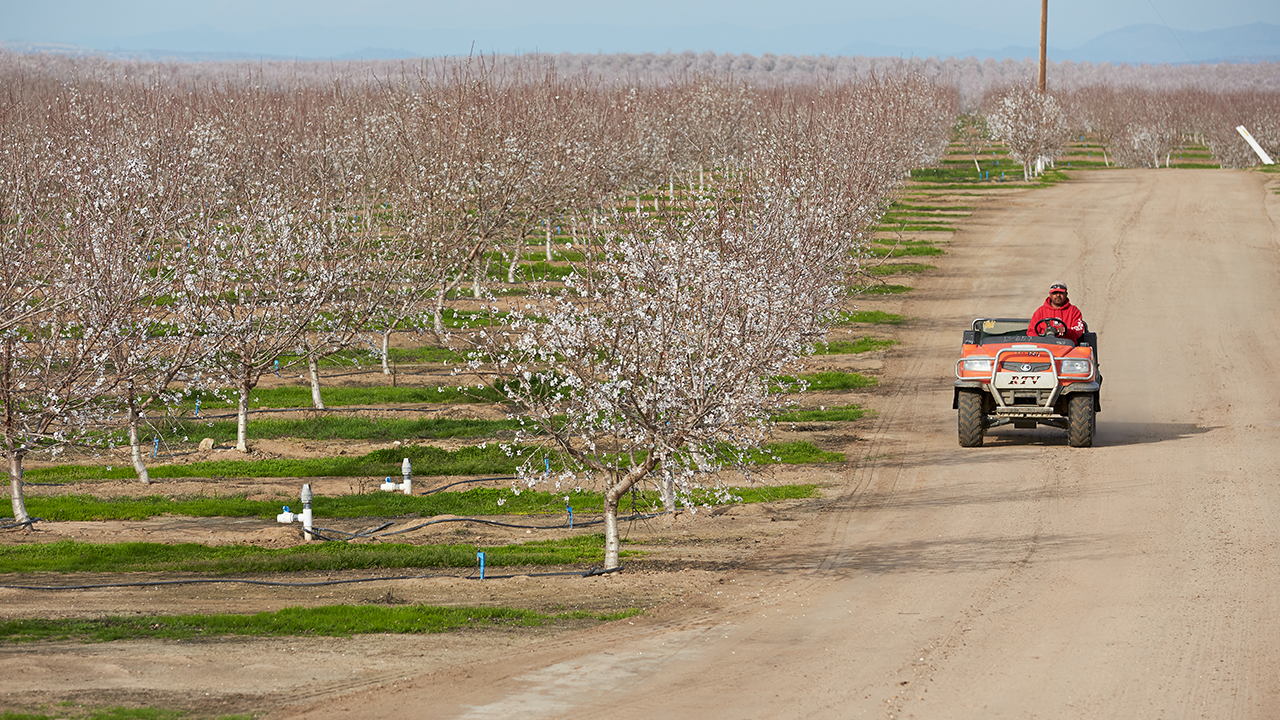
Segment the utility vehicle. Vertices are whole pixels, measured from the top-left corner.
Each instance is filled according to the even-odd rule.
[[[1001,318],[977,318],[964,333],[960,359],[956,362],[953,406],[958,412],[959,444],[964,447],[981,447],[986,430],[1005,425],[1021,428],[1033,428],[1042,425],[1065,429],[1071,447],[1092,447],[1096,424],[1096,413],[1101,410],[1100,391],[1102,380],[1098,367],[1097,335],[1086,328],[1078,343],[1066,338],[1066,324],[1056,318],[1045,318],[1029,329],[1027,319]]]

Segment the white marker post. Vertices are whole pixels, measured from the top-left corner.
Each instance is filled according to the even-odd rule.
[[[1272,159],[1264,150],[1255,139],[1247,130],[1242,124],[1236,128],[1241,135],[1249,144],[1265,165],[1275,164]]]

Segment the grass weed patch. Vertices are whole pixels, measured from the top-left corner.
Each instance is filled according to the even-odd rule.
[[[880,258],[917,257],[924,256],[939,256],[945,254],[944,250],[931,244],[902,244],[886,243],[868,248],[869,256]]]
[[[880,311],[841,311],[838,320],[838,324],[877,324],[898,325],[905,321],[906,317],[902,315]]]
[[[822,450],[808,442],[801,441],[789,443],[774,443],[759,451],[753,453],[751,460],[757,464],[801,464],[843,462],[846,458],[844,454]]]
[[[813,355],[858,354],[882,350],[899,343],[894,340],[882,340],[865,337],[854,341],[834,340],[816,345]]]
[[[893,264],[895,263],[886,263],[869,267],[867,270],[874,276],[882,276],[902,274],[911,274],[920,273],[936,269],[933,265],[914,263]]]
[[[793,392],[798,390],[802,380],[807,383],[807,390],[812,391],[849,390],[866,388],[874,386],[877,382],[875,378],[856,373],[830,371],[796,376],[775,376],[773,380],[777,389],[786,392]]]
[[[780,423],[817,422],[833,422],[854,421],[860,419],[866,415],[868,411],[857,405],[847,405],[813,410],[796,410],[773,417],[773,421]]]

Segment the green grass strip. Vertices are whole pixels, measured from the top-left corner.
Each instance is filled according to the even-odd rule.
[[[795,376],[775,376],[773,380],[777,388],[782,391],[794,391],[798,386],[801,379],[808,383],[807,387],[808,391],[817,391],[861,389],[874,386],[877,382],[875,378],[855,373],[831,371]]]
[[[850,324],[854,323],[869,324],[879,324],[898,325],[905,321],[906,317],[902,315],[880,311],[841,311],[838,321],[841,324]]]
[[[836,407],[831,407],[815,410],[796,410],[773,417],[775,422],[784,423],[811,422],[832,422],[855,421],[865,416],[867,411],[858,405],[847,405]]]
[[[914,256],[937,256],[945,254],[944,250],[935,246],[926,245],[897,246],[869,247],[868,252],[872,257],[883,258],[892,258]]]
[[[414,387],[373,386],[369,387],[336,387],[322,388],[322,395],[326,405],[331,407],[415,403],[447,403],[502,402],[506,399],[495,389],[488,387],[462,387],[458,386]],[[265,408],[308,408],[312,406],[310,385],[298,385],[272,388],[258,388],[250,394],[250,409]],[[237,407],[235,398],[224,398],[208,392],[191,394],[180,403],[180,408],[193,409],[198,398],[202,412],[213,409]]]
[[[230,614],[121,617],[55,620],[28,619],[0,622],[0,635],[10,643],[77,640],[85,642],[104,642],[133,639],[190,639],[234,635],[295,637],[316,636],[349,637],[353,635],[378,633],[417,634],[439,633],[466,627],[537,627],[553,621],[588,617],[603,621],[630,616],[635,612],[594,615],[579,613],[548,615],[528,610],[508,608],[448,607],[421,605],[394,607],[337,605],[311,608],[295,607],[249,615]]]
[[[123,543],[87,543],[68,540],[0,547],[0,562],[8,573],[185,572],[219,576],[250,573],[278,573],[435,568],[474,568],[478,551],[486,552],[486,565],[497,567],[565,565],[602,562],[605,538],[600,533],[553,540],[534,540],[518,544],[489,547],[466,544],[449,545],[314,543],[287,548],[263,548],[251,545],[208,546],[199,544]]]
[[[937,222],[923,221],[914,221],[916,222],[897,224],[882,224],[875,227],[873,231],[883,233],[912,232],[955,232],[956,228],[949,224]]]
[[[221,460],[183,464],[157,465],[147,469],[153,480],[181,478],[280,478],[347,477],[381,478],[399,475],[402,459],[409,457],[415,477],[511,475],[528,459],[536,466],[547,456],[546,451],[518,446],[510,456],[497,443],[480,446],[470,446],[451,451],[428,445],[414,445],[374,451],[363,456],[297,459],[281,458],[261,460]],[[128,479],[137,477],[131,465],[107,466],[61,465],[27,470],[25,476],[28,482],[69,482],[104,479]],[[850,389],[874,385],[876,380],[851,373],[819,373],[808,378],[812,384],[811,389]],[[778,381],[794,383],[797,378],[785,376]],[[556,460],[551,458],[552,467],[557,466]]]
[[[494,437],[501,433],[513,431],[521,427],[519,420],[493,420],[434,418],[408,419],[320,415],[315,417],[292,420],[270,418],[250,421],[248,425],[248,437],[254,440],[288,438],[319,440],[386,440]],[[226,420],[203,422],[188,419],[163,428],[161,437],[171,442],[188,437],[192,443],[197,438],[209,437],[220,443],[234,442],[237,433],[235,421]],[[140,434],[143,445],[153,442],[156,432]]]
[[[424,346],[416,348],[389,348],[389,358],[391,362],[401,364],[436,363],[451,363],[464,362],[466,359],[464,355],[447,348]],[[357,366],[375,368],[382,366],[380,353],[366,349],[348,349],[321,358],[318,363],[319,367],[344,367]],[[280,365],[305,363],[305,357],[283,353],[280,357]],[[293,374],[297,375],[297,368],[293,367]]]
[[[816,355],[857,354],[882,350],[898,344],[896,340],[880,340],[866,337],[853,341],[833,340],[825,343],[821,343],[816,346],[814,353]]]
[[[314,498],[312,505],[316,518],[373,518],[457,516],[510,516],[563,513],[567,504],[582,512],[598,512],[603,510],[603,495],[592,491],[552,492],[503,488],[473,488],[462,492],[443,492],[430,495],[406,495],[402,493],[372,492]],[[28,512],[47,521],[91,521],[120,520],[139,521],[158,516],[275,518],[285,505],[300,511],[300,501],[295,497],[282,497],[276,500],[250,500],[242,496],[222,497],[171,497],[160,495],[137,497],[99,498],[84,493],[54,496],[30,496],[26,502]],[[802,442],[769,445],[756,459],[760,464],[825,462],[836,461],[819,454],[815,446]],[[730,491],[745,502],[764,502],[783,498],[810,497],[815,490],[812,485],[787,485],[767,489],[735,488]],[[637,491],[631,498],[652,507],[659,502],[659,496],[651,491]],[[694,491],[691,500],[699,504],[709,504],[713,499],[704,491]]]
[[[917,263],[905,263],[901,264],[887,263],[870,267],[869,272],[874,276],[881,276],[903,274],[911,274],[924,272],[935,269],[935,266]]]
[[[151,479],[189,478],[320,477],[356,477],[379,478],[391,475],[398,476],[402,458],[410,457],[416,476],[462,475],[466,476],[511,475],[529,454],[536,460],[544,456],[540,452],[529,449],[518,450],[525,455],[508,456],[496,443],[485,446],[470,446],[451,451],[428,445],[409,446],[375,451],[362,456],[300,459],[222,460],[186,464],[160,465],[148,468]],[[102,467],[73,465],[63,465],[47,468],[34,468],[26,472],[27,481],[68,481],[98,479],[125,479],[136,477],[131,465]]]
[[[801,441],[792,443],[773,443],[752,455],[752,461],[758,464],[767,464],[771,462],[787,464],[799,464],[841,462],[845,461],[845,454],[821,450],[808,442]]]

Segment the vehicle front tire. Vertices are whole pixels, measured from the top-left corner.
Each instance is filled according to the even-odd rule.
[[[1080,394],[1071,396],[1068,401],[1068,444],[1072,447],[1092,447],[1096,426],[1096,416],[1094,406],[1094,399],[1092,395]]]
[[[985,414],[983,410],[984,395],[981,391],[971,390],[960,390],[958,397],[958,424],[959,444],[963,447],[979,447],[983,445],[983,439],[985,428]]]

